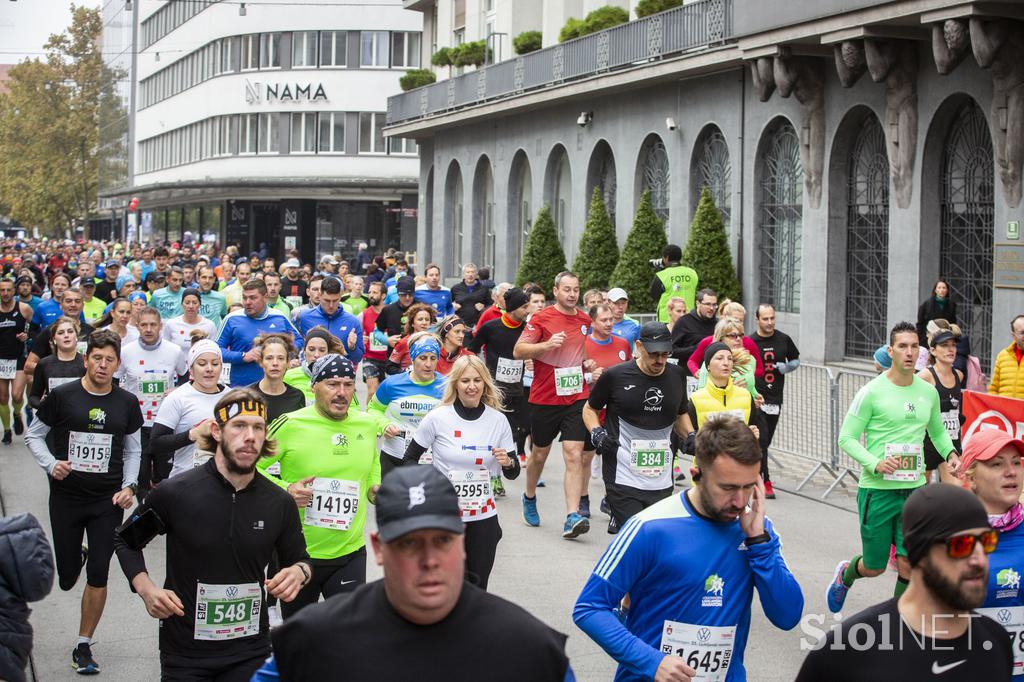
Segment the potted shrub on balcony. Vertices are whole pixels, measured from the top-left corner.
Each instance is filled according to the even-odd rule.
[[[570,17],[561,30],[559,36],[559,42],[565,42],[571,39],[591,34],[629,21],[629,14],[625,9],[611,5],[606,5],[592,11],[582,20]]]
[[[407,91],[437,82],[436,81],[436,75],[432,71],[425,69],[412,69],[400,77],[400,86],[403,91]]]
[[[523,55],[541,49],[542,45],[542,33],[539,31],[526,31],[513,38],[513,46],[514,52],[518,55]]]
[[[452,50],[457,48],[441,47],[431,56],[431,64],[438,67],[449,67],[449,77],[451,74],[451,68],[453,64],[452,54]]]
[[[637,18],[641,18],[683,5],[683,0],[641,0],[637,4],[635,10]]]
[[[488,51],[484,40],[468,42],[451,49],[458,52],[452,56],[452,61],[455,66],[474,66],[478,67],[484,64],[487,60],[488,56]]]

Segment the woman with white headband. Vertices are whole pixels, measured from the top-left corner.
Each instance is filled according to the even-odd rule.
[[[165,470],[170,464],[170,478],[203,463],[213,454],[197,450],[195,443],[198,438],[209,435],[214,406],[230,389],[219,384],[222,365],[221,349],[216,343],[196,332],[188,354],[188,365],[190,373],[190,381],[177,388],[165,397],[156,416],[150,439],[150,453],[157,471]]]

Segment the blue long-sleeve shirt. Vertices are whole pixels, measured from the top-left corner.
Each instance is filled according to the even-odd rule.
[[[364,353],[363,330],[357,318],[340,307],[333,315],[327,315],[320,305],[301,314],[298,321],[299,329],[303,336],[316,326],[322,326],[339,339],[345,347],[348,359],[354,364],[358,364],[361,360]],[[356,333],[356,344],[354,348],[348,349],[348,337],[354,329]]]
[[[225,317],[217,342],[222,350],[223,362],[231,364],[230,385],[233,387],[250,385],[260,380],[263,374],[260,364],[256,362],[244,362],[243,355],[252,348],[255,337],[262,333],[289,333],[293,335],[297,348],[301,349],[303,344],[302,337],[285,315],[267,306],[261,314],[255,317],[250,317],[240,310],[231,313]]]
[[[787,630],[797,626],[803,609],[803,597],[800,588],[781,555],[779,538],[767,517],[764,525],[772,540],[746,547],[745,536],[738,522],[714,522],[697,514],[683,492],[660,501],[631,518],[606,550],[577,600],[573,613],[574,622],[619,663],[615,681],[652,680],[664,656],[662,642],[666,621],[699,626],[736,627],[735,637],[726,679],[731,682],[746,681],[743,655],[749,632],[751,604],[755,586],[766,615],[773,624]],[[611,612],[628,592],[631,604],[625,625]]]
[[[454,314],[453,302],[450,289],[442,286],[437,289],[431,289],[428,285],[424,284],[416,287],[414,294],[415,301],[424,303],[433,307],[438,312],[438,318]]]

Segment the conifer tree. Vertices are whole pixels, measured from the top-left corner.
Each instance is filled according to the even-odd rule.
[[[717,292],[719,299],[728,298],[734,301],[740,301],[742,293],[733,262],[723,221],[709,189],[704,186],[691,226],[687,243],[684,251],[682,263],[697,271],[700,288],[711,288]]]
[[[516,285],[521,286],[529,281],[542,287],[549,296],[554,284],[555,277],[566,268],[566,258],[558,237],[549,206],[545,204],[538,213],[528,237],[525,251],[516,278]]]
[[[579,277],[581,292],[597,288],[607,288],[610,277],[619,259],[619,251],[614,228],[608,216],[603,194],[600,187],[595,186],[592,196],[587,223],[580,239],[579,248],[572,269]]]
[[[664,226],[653,209],[649,191],[645,191],[642,196],[634,220],[633,227],[626,239],[618,262],[610,279],[610,286],[624,288],[629,297],[631,311],[638,312],[653,312],[657,301],[652,301],[649,294],[650,285],[655,273],[649,261],[661,258],[662,251],[667,244]]]

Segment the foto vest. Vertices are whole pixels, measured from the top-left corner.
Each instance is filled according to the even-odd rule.
[[[678,265],[659,270],[656,275],[662,283],[664,290],[658,302],[658,321],[669,322],[668,303],[671,298],[678,297],[682,298],[686,301],[688,310],[693,310],[695,301],[695,295],[698,283],[698,277],[696,271],[686,266]]]

